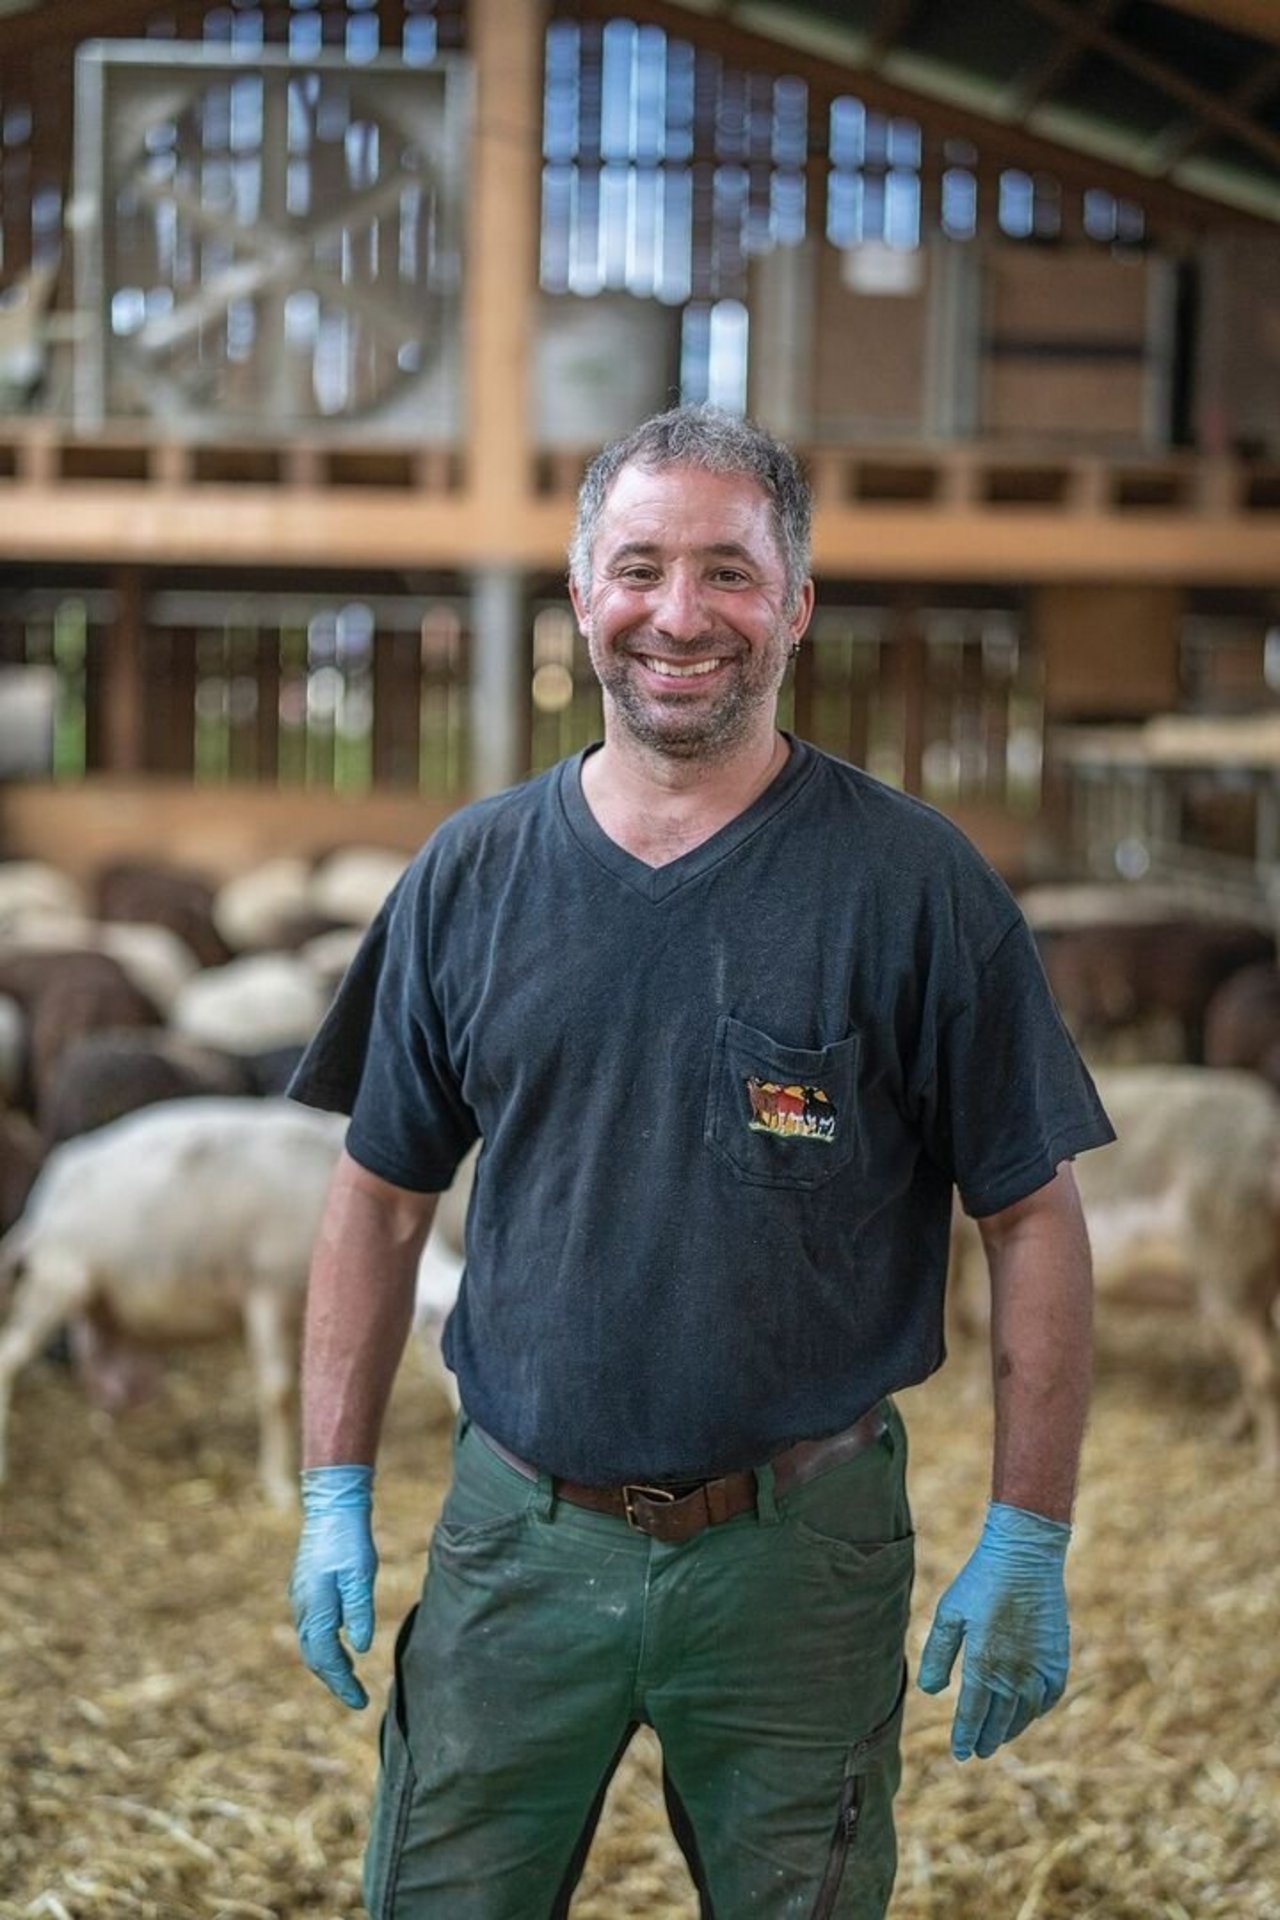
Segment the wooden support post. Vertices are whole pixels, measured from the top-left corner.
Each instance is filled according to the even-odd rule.
[[[1071,511],[1095,516],[1104,513],[1109,505],[1111,474],[1106,462],[1098,457],[1082,456],[1071,461],[1066,496]]]
[[[117,568],[113,582],[117,599],[116,617],[107,634],[102,689],[104,720],[102,747],[104,767],[110,772],[137,773],[144,765],[144,669],[143,665],[144,573],[139,566]]]
[[[468,492],[483,507],[494,529],[494,561],[502,557],[504,520],[525,505],[533,489],[530,379],[533,302],[536,289],[540,214],[542,81],[545,10],[542,0],[471,0],[468,29],[478,78],[471,171],[466,290]]]
[[[177,489],[190,485],[192,461],[190,444],[182,441],[165,439],[152,442],[148,452],[148,477],[157,485],[171,489]]]
[[[1242,472],[1237,462],[1230,457],[1220,455],[1201,457],[1196,466],[1196,503],[1201,513],[1225,517],[1237,512],[1240,504]]]
[[[1255,861],[1264,885],[1280,864],[1280,774],[1273,771],[1259,775],[1256,803],[1255,834]]]
[[[256,697],[255,715],[255,774],[260,783],[275,785],[279,777],[280,686],[281,680],[281,642],[278,622],[269,619],[257,628],[254,637]]]
[[[542,83],[546,9],[543,0],[471,0],[468,33],[478,81],[472,160],[465,318],[468,344],[467,493],[493,529],[492,563],[504,560],[505,528],[526,509],[535,487],[531,390],[531,344],[540,230]],[[472,790],[480,795],[508,785],[520,776],[521,707],[529,698],[524,644],[523,579],[500,564],[490,564],[473,575],[470,765]]]
[[[42,422],[24,432],[17,442],[17,476],[28,484],[38,487],[52,487],[58,480],[59,444],[56,430],[52,425]]]
[[[978,467],[976,457],[969,449],[949,449],[939,464],[939,503],[951,510],[965,510],[974,506],[978,490]]]
[[[312,441],[295,440],[285,447],[283,457],[285,483],[294,488],[315,490],[325,485],[325,462],[324,449]]]
[[[847,702],[845,752],[850,763],[863,768],[867,766],[870,748],[870,692],[867,682],[855,672],[848,681],[846,689]]]
[[[193,629],[185,627],[172,630],[170,640],[169,704],[172,721],[168,734],[164,762],[166,771],[190,779],[194,769],[195,747],[195,703],[198,679],[197,664],[198,636]]]
[[[907,793],[918,796],[923,791],[923,759],[926,742],[927,643],[914,607],[905,607],[899,612],[895,642],[903,715],[903,787]]]
[[[148,775],[165,772],[168,739],[174,723],[172,692],[173,634],[164,628],[150,632],[146,637],[145,692],[142,720],[142,767]]]
[[[375,787],[394,787],[414,791],[418,790],[421,735],[421,699],[422,649],[418,633],[389,631],[375,634],[373,660],[373,779]]]

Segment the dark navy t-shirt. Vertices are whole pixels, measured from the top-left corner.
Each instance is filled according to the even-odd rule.
[[[805,744],[793,741],[787,766],[749,809],[693,851],[655,870],[624,851],[599,828],[580,791],[581,758],[449,818],[417,856],[376,920],[293,1081],[294,1097],[352,1114],[346,1147],[367,1170],[408,1189],[442,1190],[473,1140],[484,1137],[468,1222],[466,1272],[444,1343],[468,1413],[514,1451],[560,1476],[591,1482],[706,1476],[757,1464],[794,1440],[840,1430],[886,1393],[923,1379],[943,1360],[942,1309],[953,1182],[971,1214],[994,1213],[1046,1183],[1062,1160],[1114,1136],[1050,995],[1029,933],[1006,887],[944,816]]]

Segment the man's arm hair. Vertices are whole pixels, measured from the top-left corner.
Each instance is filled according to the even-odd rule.
[[[1092,1377],[1092,1269],[1086,1226],[1070,1164],[1064,1162],[1049,1183],[1020,1201],[978,1222],[986,1253],[992,1292],[991,1347],[995,1409],[993,1499],[1058,1520],[1070,1520]]]
[[[302,1350],[303,1467],[374,1463],[391,1388],[412,1322],[417,1266],[439,1196],[397,1187],[364,1168],[343,1150],[333,1178],[312,1257]]]

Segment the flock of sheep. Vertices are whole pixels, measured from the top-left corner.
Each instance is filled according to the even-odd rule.
[[[165,1342],[243,1330],[261,1417],[260,1475],[267,1497],[282,1505],[293,1499],[297,1343],[310,1251],[346,1122],[287,1102],[282,1091],[362,934],[404,865],[401,856],[356,847],[317,861],[275,860],[217,888],[192,873],[134,862],[104,870],[91,899],[62,873],[32,862],[0,862],[0,1231],[0,1303],[9,1303],[0,1338],[0,1478],[10,1397],[17,1374],[65,1330],[69,1355],[96,1399],[118,1409],[147,1389],[155,1368],[148,1355]],[[1212,1327],[1239,1375],[1235,1425],[1254,1429],[1261,1460],[1280,1468],[1280,1082],[1280,985],[1273,942],[1252,930],[1183,920],[1130,889],[1027,898],[1053,987],[1086,1046],[1157,1014],[1177,1023],[1181,1064],[1107,1066],[1098,1075],[1120,1142],[1077,1163],[1101,1293],[1185,1298]],[[460,1272],[470,1163],[440,1207],[419,1275],[419,1314],[432,1354]],[[958,1330],[981,1323],[979,1238],[957,1215],[951,1278]]]
[[[1253,925],[1191,916],[1176,895],[1152,886],[1034,888],[1021,896],[1058,1004],[1091,1063],[1119,1138],[1113,1147],[1083,1155],[1074,1167],[1089,1227],[1099,1299],[1191,1304],[1236,1370],[1238,1388],[1228,1427],[1253,1432],[1261,1465],[1280,1471],[1280,977],[1274,936]],[[975,1319],[975,1235],[970,1224],[957,1220],[951,1285],[959,1319]],[[1096,1065],[1142,1054],[1154,1049],[1165,1064]]]
[[[0,1341],[0,1478],[4,1469],[8,1404],[16,1375],[63,1331],[87,1389],[101,1403],[118,1409],[150,1389],[156,1346],[243,1329],[261,1417],[260,1477],[269,1499],[283,1505],[293,1499],[296,1355],[310,1251],[345,1129],[343,1117],[308,1110],[280,1095],[363,932],[404,863],[376,850],[350,849],[318,863],[275,860],[216,890],[191,874],[133,864],[103,874],[92,902],[64,875],[35,863],[0,864],[0,1197],[0,1299],[13,1291]],[[459,1273],[465,1180],[440,1212],[423,1264],[419,1318],[437,1333]]]

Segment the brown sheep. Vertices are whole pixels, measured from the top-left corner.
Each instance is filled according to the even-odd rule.
[[[1275,959],[1275,939],[1254,927],[1237,924],[1164,920],[1159,922],[1036,929],[1036,937],[1051,989],[1074,1036],[1086,1047],[1099,1045],[1121,1029],[1161,1016],[1175,1020],[1181,1029],[1187,1060],[1203,1060],[1203,1024],[1209,1000],[1225,980],[1244,967]]]
[[[6,1232],[20,1216],[43,1161],[43,1147],[36,1129],[23,1114],[0,1110],[0,1233]]]
[[[1205,1056],[1207,1065],[1254,1070],[1280,1092],[1280,968],[1265,963],[1245,968],[1226,981],[1213,996],[1205,1016]]]
[[[39,1123],[59,1058],[73,1041],[104,1028],[158,1027],[161,1018],[152,1000],[132,983],[121,965],[106,954],[94,952],[59,952],[31,949],[0,956],[0,991],[21,1005],[28,1022],[27,1104]]]
[[[141,922],[167,927],[184,941],[201,966],[220,966],[230,959],[233,953],[215,926],[212,909],[215,890],[212,884],[196,872],[137,861],[118,861],[100,870],[95,883],[97,913],[103,921]]]
[[[247,1065],[230,1056],[162,1032],[110,1029],[75,1040],[60,1056],[41,1104],[43,1130],[48,1147],[95,1130],[130,1112],[168,1100],[204,1096],[244,1096],[256,1092]]]

